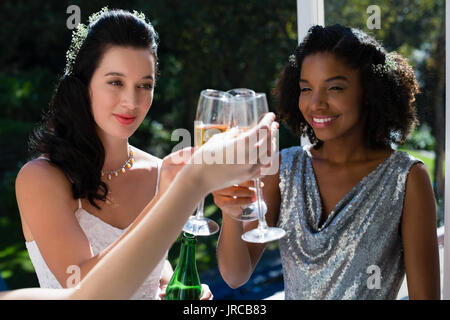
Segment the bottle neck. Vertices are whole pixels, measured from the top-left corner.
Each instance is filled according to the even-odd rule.
[[[175,270],[166,290],[166,300],[200,300],[202,289],[196,265],[195,256],[195,249],[197,241],[195,237],[187,237],[183,234],[182,244],[179,257],[179,260]]]
[[[196,244],[197,240],[195,237],[183,236],[181,250],[178,265],[177,263],[177,268],[184,268],[192,264],[196,266],[195,260],[195,256]]]

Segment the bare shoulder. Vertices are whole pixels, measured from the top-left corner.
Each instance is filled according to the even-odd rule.
[[[133,146],[132,149],[134,152],[135,164],[136,168],[140,167],[138,168],[156,169],[158,165],[162,160],[159,158],[147,152]]]
[[[407,178],[404,202],[404,212],[405,218],[414,216],[419,217],[423,215],[427,215],[427,212],[435,212],[435,200],[430,178],[426,166],[421,163],[416,163],[411,167]]]
[[[413,165],[412,165],[409,172],[407,180],[407,190],[417,190],[417,191],[426,187],[427,187],[427,185],[431,186],[431,181],[429,176],[428,171],[425,165],[421,163],[417,163]]]
[[[65,287],[67,275],[66,271],[68,265],[79,265],[93,256],[89,241],[80,225],[76,216],[77,202],[73,197],[71,184],[68,178],[62,170],[44,159],[35,159],[25,164],[21,169],[16,179],[16,196],[26,241],[35,241],[44,260],[49,268],[61,285]]]
[[[15,187],[16,185],[16,193],[25,192],[35,189],[50,187],[55,190],[60,190],[64,193],[71,190],[71,184],[67,177],[60,168],[53,165],[47,160],[37,158],[39,159],[34,159],[26,163],[20,170],[16,178]]]
[[[53,165],[48,161],[44,159],[35,159],[26,163],[20,170],[16,178],[15,185],[16,198],[22,223],[23,232],[26,241],[32,241],[34,237],[31,231],[31,225],[40,224],[46,218],[53,219],[52,212],[56,212],[59,214],[66,211],[70,216],[77,206],[75,199],[73,199],[70,182],[62,170]]]
[[[72,207],[76,204],[73,198],[71,184],[67,177],[61,169],[53,165],[48,161],[44,159],[35,159],[26,163],[20,170],[16,178],[15,187],[16,196],[21,214],[26,210],[21,210],[22,208],[29,207],[29,204],[35,204],[54,203],[55,205],[59,202],[63,202]]]
[[[156,191],[156,186],[158,179],[158,167],[161,167],[161,159],[135,147],[131,147],[135,154],[134,155],[135,161],[132,169],[135,183],[143,188],[143,190],[147,190],[146,194],[154,195]]]

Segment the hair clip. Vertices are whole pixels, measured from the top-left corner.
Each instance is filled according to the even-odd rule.
[[[89,23],[87,26],[81,23],[77,25],[75,29],[72,33],[72,38],[70,47],[66,53],[65,77],[71,74],[73,70],[74,63],[83,43],[87,36],[89,28],[104,15],[108,13],[109,11],[108,7],[103,7],[101,10],[90,15],[88,19]],[[144,14],[134,10],[132,14],[137,18],[141,20],[146,23],[146,18]]]
[[[293,54],[289,56],[289,63],[291,67],[296,68],[297,68],[297,64],[295,55]]]
[[[390,53],[386,54],[385,62],[384,64],[380,64],[372,65],[372,69],[374,73],[376,73],[380,75],[386,75],[392,72],[397,70],[397,63],[395,57],[395,52]]]

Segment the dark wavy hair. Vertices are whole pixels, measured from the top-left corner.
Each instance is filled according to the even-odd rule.
[[[368,113],[365,129],[365,140],[368,147],[373,149],[390,147],[392,143],[399,144],[404,143],[408,135],[418,123],[415,105],[415,95],[419,93],[419,87],[413,71],[407,60],[395,52],[391,53],[398,67],[388,72],[380,73],[375,72],[373,66],[385,63],[388,52],[372,37],[360,30],[337,25],[324,27],[320,26],[314,26],[310,28],[307,35],[294,51],[295,61],[287,62],[281,73],[273,91],[277,101],[277,110],[282,121],[298,136],[306,135],[317,150],[324,143],[316,137],[312,128],[304,118],[299,109],[298,103],[301,92],[299,85],[302,63],[306,56],[321,52],[328,52],[341,59],[351,68],[359,70],[363,91],[363,107],[367,109]]]
[[[89,90],[89,85],[94,72],[98,66],[105,51],[112,46],[118,46],[149,49],[157,61],[158,36],[151,24],[145,22],[129,12],[122,10],[110,10],[91,25],[74,62],[72,72],[60,79],[49,105],[49,109],[43,113],[42,124],[31,133],[29,141],[29,152],[33,158],[43,153],[48,157],[51,163],[62,170],[71,182],[74,199],[87,198],[92,205],[100,209],[95,200],[107,201],[108,185],[101,180],[101,172],[105,158],[105,151],[102,143],[96,131],[96,125],[92,114]]]

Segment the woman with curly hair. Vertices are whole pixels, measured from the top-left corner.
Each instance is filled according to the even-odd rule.
[[[313,26],[281,73],[274,92],[278,100],[279,117],[299,136],[306,135],[310,141],[310,145],[285,149],[280,152],[280,167],[277,174],[265,177],[263,194],[268,207],[267,224],[285,229],[287,235],[278,241],[282,259],[286,299],[396,299],[406,271],[409,299],[440,299],[439,259],[436,232],[436,206],[430,180],[424,164],[406,153],[394,150],[392,144],[402,144],[417,123],[414,101],[419,87],[408,61],[396,53],[389,53],[373,38],[359,30],[336,25],[327,27]],[[252,202],[253,192],[247,184],[216,191],[213,198],[223,212],[223,224],[218,246],[218,262],[223,279],[232,287],[239,287],[248,280],[265,248],[265,244],[248,244],[240,239],[241,234],[255,227],[255,222],[242,223],[231,218],[240,213],[240,207]]]

